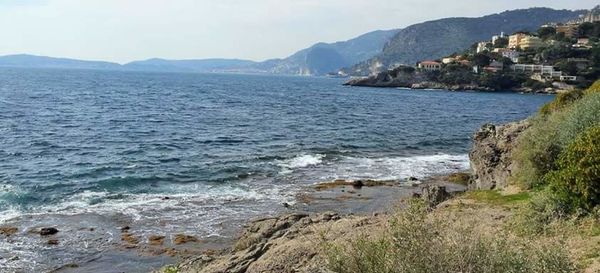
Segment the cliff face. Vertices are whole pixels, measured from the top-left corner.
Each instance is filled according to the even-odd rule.
[[[488,124],[484,125],[474,136],[474,144],[470,155],[471,166],[473,174],[473,178],[469,188],[476,190],[487,190],[507,187],[512,172],[515,168],[512,157],[514,148],[521,133],[530,127],[529,121],[525,120],[520,122],[510,123],[499,126]]]

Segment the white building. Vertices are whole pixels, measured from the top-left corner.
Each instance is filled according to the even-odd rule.
[[[484,52],[488,50],[487,45],[488,47],[488,42],[479,42],[477,45],[477,51],[475,52],[479,53]]]
[[[505,38],[505,33],[503,32],[502,31],[500,35],[496,35],[492,37],[492,44],[495,44],[497,40],[501,38]]]
[[[434,61],[423,61],[418,64],[418,68],[428,71],[437,71],[441,70],[442,64],[438,62]]]

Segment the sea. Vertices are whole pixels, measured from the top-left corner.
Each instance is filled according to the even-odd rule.
[[[410,177],[422,178],[469,169],[468,155],[474,132],[485,123],[502,123],[526,118],[554,97],[506,92],[453,92],[441,90],[378,89],[342,86],[344,79],[261,75],[117,72],[104,71],[0,68],[0,226],[17,226],[18,234],[0,237],[0,272],[47,272],[69,264],[90,265],[84,272],[145,272],[173,261],[168,258],[139,256],[116,249],[122,227],[128,226],[143,237],[149,234],[186,234],[215,240],[231,238],[248,219],[279,213],[284,204],[294,204],[298,194],[319,182],[343,179],[405,180]],[[42,227],[58,227],[59,245],[50,245],[34,231]]]

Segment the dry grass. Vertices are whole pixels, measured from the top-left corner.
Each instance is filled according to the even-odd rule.
[[[344,244],[327,245],[329,267],[333,272],[344,273],[398,273],[410,272],[414,273],[495,272],[557,272],[575,272],[575,267],[569,258],[568,252],[561,243],[542,239],[518,237],[499,228],[489,225],[480,218],[461,217],[457,218],[449,218],[449,216],[466,213],[460,209],[452,209],[429,214],[423,204],[412,204],[406,210],[390,217],[389,226],[380,234],[370,234],[348,241]],[[470,211],[479,215],[483,212],[479,209]]]

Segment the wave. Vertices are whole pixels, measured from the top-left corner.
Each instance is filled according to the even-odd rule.
[[[336,179],[363,179],[386,180],[405,180],[411,177],[415,177],[420,179],[432,176],[467,170],[470,166],[468,155],[464,154],[460,155],[440,154],[434,155],[426,155],[402,157],[359,157],[343,156],[334,161],[319,165],[307,170],[300,170],[302,176],[306,176],[311,177],[318,182]]]
[[[322,163],[326,155],[320,154],[313,155],[299,155],[293,158],[285,160],[276,160],[277,165],[283,169],[282,172],[283,174],[293,172],[294,169],[305,168],[310,166],[314,166]]]

